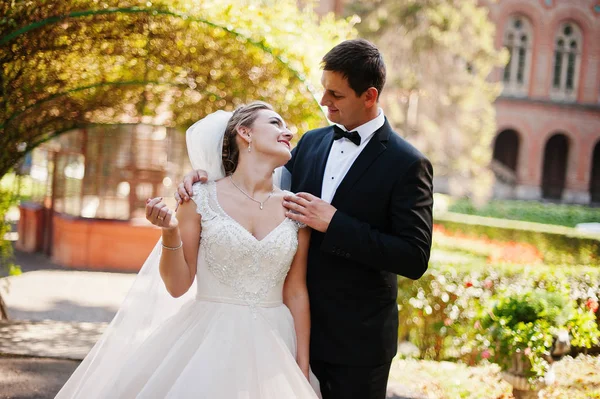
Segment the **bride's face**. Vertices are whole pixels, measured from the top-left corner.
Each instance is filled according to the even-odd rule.
[[[277,165],[285,165],[291,158],[291,142],[293,134],[287,127],[281,116],[275,112],[270,110],[260,110],[254,122],[249,130],[242,137],[246,139],[246,144],[250,139],[251,143],[251,151],[258,155],[262,155],[267,156],[273,159]],[[240,152],[247,151],[247,145],[240,147]]]

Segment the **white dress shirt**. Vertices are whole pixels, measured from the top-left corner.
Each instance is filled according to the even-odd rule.
[[[385,121],[383,110],[379,108],[379,113],[377,117],[351,131],[357,131],[361,138],[361,144],[358,146],[346,138],[342,138],[334,141],[329,154],[326,165],[323,178],[321,198],[330,204],[338,187],[352,165],[373,136],[376,131],[384,125]],[[342,129],[348,131],[345,127],[338,125]]]

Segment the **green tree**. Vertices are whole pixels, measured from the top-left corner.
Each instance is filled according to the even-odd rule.
[[[388,70],[388,82],[382,96],[387,116],[393,126],[426,154],[433,162],[436,176],[448,177],[454,189],[464,189],[463,193],[479,199],[487,197],[493,179],[488,167],[491,157],[491,144],[496,129],[493,102],[499,93],[499,85],[489,81],[491,70],[506,63],[506,54],[495,49],[493,43],[495,28],[488,18],[486,9],[477,5],[477,0],[363,0],[350,2],[346,12],[358,14],[362,21],[357,27],[361,35],[371,40],[379,46],[385,57]]]
[[[28,150],[66,130],[91,124],[142,123],[182,127],[217,109],[231,109],[241,103],[261,99],[271,102],[294,129],[301,131],[327,123],[315,99],[310,81],[317,81],[320,58],[334,44],[354,34],[351,22],[330,17],[320,20],[309,4],[300,10],[295,0],[268,1],[262,0],[94,0],[53,1],[13,0],[0,3],[0,148],[7,149],[0,152],[0,177]]]

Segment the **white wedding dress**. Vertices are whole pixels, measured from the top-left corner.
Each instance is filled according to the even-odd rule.
[[[202,218],[202,230],[197,269],[195,296],[182,305],[174,315],[163,321],[133,350],[115,363],[74,374],[74,381],[64,387],[57,397],[97,398],[250,399],[307,399],[320,397],[318,383],[312,374],[310,384],[296,363],[296,337],[292,315],[282,301],[283,284],[298,246],[298,224],[287,218],[260,241],[224,212],[217,200],[215,181],[204,184],[195,183],[193,199]],[[101,358],[102,348],[94,348],[97,357]]]

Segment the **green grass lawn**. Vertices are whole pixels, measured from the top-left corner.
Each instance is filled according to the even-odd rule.
[[[577,205],[558,204],[533,201],[503,200],[492,200],[483,206],[477,207],[469,199],[457,199],[444,195],[436,194],[435,199],[448,204],[448,211],[465,214],[500,218],[574,227],[579,223],[596,222],[600,222],[600,207],[593,207]]]

